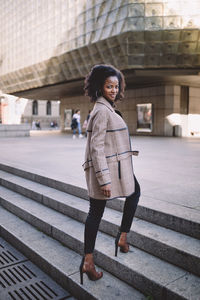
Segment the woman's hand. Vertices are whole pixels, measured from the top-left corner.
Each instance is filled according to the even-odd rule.
[[[101,190],[104,195],[105,196],[109,198],[111,195],[111,184],[108,184],[103,186],[102,185]]]

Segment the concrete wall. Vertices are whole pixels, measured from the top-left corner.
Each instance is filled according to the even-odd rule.
[[[181,86],[166,86],[165,107],[165,135],[171,136],[171,133],[185,137],[192,136],[200,136],[200,88],[189,87],[189,109],[188,114],[181,114],[181,104],[180,100],[181,96]],[[177,132],[173,132],[175,125],[175,131]]]
[[[125,99],[117,104],[118,109],[122,112],[124,119],[127,123],[129,128],[130,133],[133,134],[163,135],[164,117],[164,102],[165,90],[164,86],[157,86],[153,87],[147,87],[135,89],[130,89],[126,91],[125,95]],[[153,107],[153,129],[151,133],[137,133],[136,128],[137,130],[137,119],[136,104],[144,104],[146,103],[152,103]]]
[[[180,130],[181,123],[180,116],[180,86],[176,86],[170,85],[169,86],[165,86],[165,92],[164,111],[164,135],[167,136],[172,136],[176,134],[177,135],[177,131],[175,134],[175,131]]]
[[[116,108],[120,110],[126,123],[127,123],[129,128],[130,134],[143,134],[136,132],[137,126],[137,121],[136,104],[153,103],[154,114],[153,118],[154,120],[153,131],[147,135],[164,135],[164,125],[165,103],[165,86],[160,86],[158,87],[153,87],[138,89],[131,89],[127,90],[125,94],[125,98],[121,101],[117,102]],[[61,125],[62,131],[64,128],[64,109],[70,109],[75,110],[79,108],[81,111],[81,123],[83,123],[88,113],[89,109],[93,109],[93,105],[88,98],[83,96],[77,96],[73,97],[62,99],[61,104]]]
[[[188,126],[188,133],[195,136],[197,135],[200,136],[200,88],[195,88],[191,87],[189,91],[189,95],[190,99],[189,105]]]
[[[181,95],[181,86],[175,85],[162,85],[160,86],[148,87],[133,89],[129,89],[126,91],[124,100],[118,102],[117,107],[121,112],[125,121],[128,125],[130,134],[139,135],[173,136],[187,136],[200,135],[200,107],[199,103],[200,99],[200,88],[196,88],[190,87],[189,92],[189,114],[181,114],[181,103],[180,99]],[[93,105],[89,100],[89,98],[82,96],[76,96],[67,98],[61,100],[61,127],[64,131],[64,109],[70,109],[75,110],[79,108],[81,111],[81,121],[82,125],[87,115],[89,109],[92,109]],[[153,125],[152,132],[137,132],[137,117],[136,104],[152,103],[153,107]]]

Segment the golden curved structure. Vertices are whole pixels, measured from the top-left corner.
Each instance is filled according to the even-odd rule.
[[[200,2],[196,0],[112,0],[87,0],[71,0],[29,1],[23,0],[15,1],[9,0],[5,1],[0,0],[1,7],[0,18],[0,34],[1,38],[0,49],[0,88],[6,93],[14,93],[44,86],[66,82],[84,77],[92,65],[99,63],[110,63],[123,70],[170,70],[179,69],[200,71]]]

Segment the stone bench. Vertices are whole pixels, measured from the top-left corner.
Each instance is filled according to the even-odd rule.
[[[30,136],[30,125],[28,124],[15,124],[17,125],[10,124],[8,125],[0,124],[0,137],[19,137]]]

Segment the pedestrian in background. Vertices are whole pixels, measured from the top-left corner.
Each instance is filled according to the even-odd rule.
[[[35,124],[37,129],[40,130],[41,130],[40,121],[38,119]]]
[[[32,122],[32,130],[36,130],[37,128],[36,127],[36,123],[34,119]]]
[[[78,128],[78,132],[79,138],[82,138],[83,137],[81,128],[80,117],[80,111],[78,108],[75,112],[75,113],[72,118],[72,124],[71,126],[73,130],[73,139],[77,138],[76,137],[76,131]],[[75,126],[77,127],[73,126],[73,122],[75,124],[74,120],[75,122],[76,120],[77,126]]]
[[[123,74],[112,66],[104,65],[95,65],[85,80],[85,88],[86,94],[95,104],[90,116],[87,128],[87,142],[86,146],[84,167],[89,197],[90,197],[90,206],[85,225],[84,242],[84,255],[80,267],[80,272],[81,284],[83,284],[83,273],[86,273],[90,280],[98,280],[103,276],[103,272],[97,272],[94,265],[93,254],[97,234],[99,226],[107,201],[113,199],[121,197],[126,197],[122,219],[120,228],[115,240],[115,256],[117,256],[118,246],[122,252],[126,253],[130,250],[127,241],[127,234],[130,230],[140,196],[140,186],[133,172],[132,159],[132,155],[137,155],[137,151],[132,151],[128,129],[126,124],[122,118],[114,109],[116,101],[123,97],[125,83]]]

